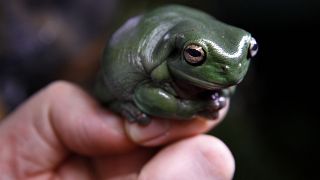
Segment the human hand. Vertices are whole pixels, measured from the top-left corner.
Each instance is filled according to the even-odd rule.
[[[55,82],[35,95],[0,123],[0,179],[148,179],[231,179],[234,171],[234,160],[229,150],[221,141],[214,137],[200,134],[206,132],[220,122],[228,108],[221,109],[221,116],[216,120],[210,120],[198,119],[186,122],[169,121],[162,119],[154,119],[149,126],[143,127],[136,124],[131,124],[99,106],[94,100],[78,87],[66,82]]]

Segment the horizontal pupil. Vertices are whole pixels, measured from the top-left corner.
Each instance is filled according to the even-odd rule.
[[[201,56],[201,52],[198,51],[194,49],[187,49],[186,52],[192,56],[195,57],[200,57]]]

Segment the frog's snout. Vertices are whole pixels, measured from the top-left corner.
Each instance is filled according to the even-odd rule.
[[[228,87],[231,86],[236,85],[240,83],[243,77],[243,73],[241,73],[243,70],[242,63],[240,63],[236,66],[228,65],[220,65],[220,69],[221,75],[222,75],[224,80],[224,84],[228,86]]]
[[[221,65],[221,67],[220,67],[222,71],[222,72],[227,73],[228,73],[229,69],[230,71],[230,66],[226,65]]]

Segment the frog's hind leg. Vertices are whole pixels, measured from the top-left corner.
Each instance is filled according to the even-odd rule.
[[[117,112],[125,118],[130,122],[134,123],[135,122],[141,125],[148,125],[151,121],[150,117],[137,108],[133,103],[134,102],[124,101],[126,102],[120,101],[115,101],[117,102],[110,103],[109,106],[113,111]]]

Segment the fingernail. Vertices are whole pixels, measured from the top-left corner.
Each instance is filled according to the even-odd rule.
[[[164,119],[153,119],[150,124],[146,126],[142,126],[136,123],[134,123],[126,122],[126,130],[129,137],[135,142],[142,145],[156,145],[157,143],[161,143],[161,141],[167,137],[169,131],[170,125],[169,121]]]

